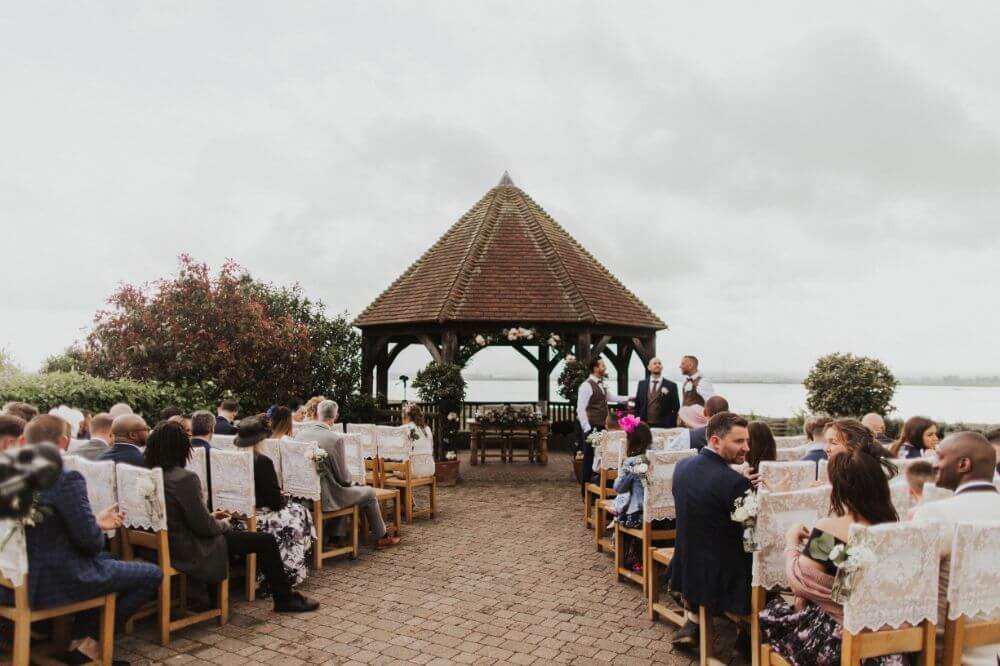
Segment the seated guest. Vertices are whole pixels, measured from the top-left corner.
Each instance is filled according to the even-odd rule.
[[[183,415],[184,411],[179,407],[175,405],[171,405],[164,408],[160,411],[159,418],[160,421],[166,421],[175,416]]]
[[[910,497],[914,500],[914,504],[919,504],[922,499],[924,484],[930,482],[934,481],[936,474],[934,467],[931,462],[924,460],[918,460],[906,466],[905,473],[905,477],[908,484]]]
[[[112,431],[115,441],[111,448],[98,456],[97,460],[111,460],[117,463],[124,463],[143,467],[143,449],[146,445],[149,429],[142,417],[134,414],[125,414],[115,418],[112,425]]]
[[[309,422],[317,420],[317,410],[319,403],[327,399],[323,396],[314,396],[308,400],[304,407],[304,414],[302,420],[299,422]]]
[[[91,425],[93,416],[91,412],[83,410],[83,421],[79,424],[77,432],[75,436],[78,439],[85,441],[91,439]]]
[[[133,414],[132,408],[126,403],[120,402],[112,406],[108,411],[112,418],[116,418],[119,416],[124,415]]]
[[[714,615],[725,613],[744,615],[750,613],[751,554],[745,552],[743,544],[743,526],[730,518],[735,502],[751,490],[751,481],[729,466],[742,464],[749,450],[748,422],[742,417],[728,411],[713,415],[707,426],[708,444],[695,456],[682,461],[675,467],[672,490],[676,507],[676,534],[674,558],[671,565],[670,586],[694,607],[704,607]],[[676,645],[690,647],[698,644],[698,629],[696,618],[689,615],[689,620],[675,635],[673,641]]]
[[[777,449],[773,434],[769,426],[764,421],[751,421],[748,426],[749,442],[749,452],[746,460],[751,474],[758,474],[760,463],[766,461],[776,461]]]
[[[5,450],[25,443],[23,435],[26,424],[25,420],[17,416],[10,414],[4,414],[0,416],[0,450]]]
[[[293,397],[288,402],[286,406],[289,410],[292,416],[294,422],[299,423],[303,421],[305,417],[305,409],[304,404],[301,398]]]
[[[192,436],[191,423],[191,419],[183,414],[178,414],[170,417],[166,420],[180,424],[189,438]]]
[[[116,505],[102,508],[95,517],[90,506],[84,477],[77,471],[63,470],[54,485],[36,494],[39,510],[45,517],[25,530],[30,574],[28,578],[28,602],[33,611],[69,604],[116,592],[115,627],[120,631],[127,619],[146,603],[156,598],[163,572],[155,565],[142,562],[125,562],[114,559],[105,550],[105,530],[115,530],[123,524],[123,515]],[[72,645],[65,663],[88,663],[97,656],[97,613],[93,611],[80,615],[73,632],[77,640]],[[57,416],[38,416],[29,424],[26,440],[30,444],[42,444],[50,441],[52,424],[31,428],[39,420],[61,421]],[[14,601],[9,590],[3,587],[0,591],[0,603],[10,604]]]
[[[641,528],[643,521],[643,506],[645,494],[643,475],[635,471],[636,466],[643,462],[643,456],[652,444],[652,435],[649,426],[644,423],[638,423],[629,430],[626,426],[626,458],[622,463],[613,487],[618,494],[615,499],[616,521],[628,528]],[[641,542],[625,534],[625,565],[638,573],[642,571],[642,554],[638,547]]]
[[[292,439],[292,433],[293,413],[290,408],[282,406],[274,406],[269,410],[268,415],[271,429],[271,433],[270,437],[276,439]]]
[[[678,413],[678,422],[680,427],[690,428],[697,428],[704,427],[707,423],[708,419],[705,414],[704,405],[695,402],[681,407]],[[692,394],[699,398],[698,394]]]
[[[91,420],[91,437],[89,441],[73,449],[70,453],[90,460],[95,460],[105,452],[109,450],[114,439],[112,431],[113,419],[109,413],[102,412],[94,416]]]
[[[435,464],[433,456],[433,435],[431,429],[427,426],[424,414],[417,403],[408,403],[402,411],[402,425],[412,425],[412,431],[416,436],[416,440],[412,439],[409,443],[411,447],[410,464],[412,476],[418,478],[434,476],[435,470]],[[422,452],[414,453],[419,448]]]
[[[211,454],[212,448],[211,443],[217,418],[209,411],[201,410],[193,413],[191,418],[190,433],[192,448],[205,448],[206,456],[206,488],[209,498],[211,498],[212,487],[211,470]]]
[[[824,437],[826,441],[825,458],[831,461],[839,454],[856,450],[861,450],[881,460],[888,457],[889,453],[876,442],[871,431],[854,418],[840,418],[832,421],[826,425]]]
[[[41,443],[52,443],[62,451],[66,451],[69,443],[67,424],[62,418],[48,414],[44,414],[36,417],[25,426],[24,437],[25,441],[30,444]]]
[[[24,420],[26,423],[31,421],[39,412],[37,408],[25,402],[12,401],[5,403],[2,410],[2,414],[16,416]]]
[[[315,536],[310,512],[300,503],[286,500],[283,496],[273,462],[268,456],[262,454],[261,445],[271,434],[265,421],[255,416],[241,420],[234,443],[238,448],[253,447],[255,492],[257,512],[257,530],[272,534],[276,539],[286,575],[292,588],[298,585],[307,578],[307,555]]]
[[[992,482],[998,458],[989,441],[982,434],[966,431],[950,435],[936,448],[939,457],[936,485],[956,492],[952,497],[918,506],[914,513],[914,521],[940,525],[942,563],[939,580],[939,628],[944,624],[948,584],[950,575],[950,557],[955,524],[962,522],[980,521],[989,522],[1000,521],[1000,495]],[[1000,658],[1000,643],[964,649],[961,664],[995,666]]]
[[[1000,479],[1000,428],[994,428],[986,433],[986,437],[993,447],[997,457],[996,476]]]
[[[827,555],[835,545],[846,545],[851,524],[870,525],[899,521],[892,503],[886,472],[891,465],[887,460],[874,457],[858,448],[830,460],[828,470],[831,487],[831,516],[819,520],[810,533],[801,525],[794,525],[786,535],[786,568],[790,588],[795,595],[794,606],[780,598],[772,600],[760,615],[761,640],[793,666],[833,665],[841,663],[843,608],[831,599],[833,583],[837,568]],[[907,663],[900,654],[866,660],[865,664],[902,665]]]
[[[818,460],[827,460],[825,433],[826,427],[832,422],[831,418],[824,416],[810,416],[805,423],[804,428],[809,448],[801,460],[810,460],[818,464]]]
[[[862,416],[861,423],[871,430],[877,442],[884,446],[890,446],[892,443],[892,439],[886,435],[886,429],[885,422],[882,416],[877,413],[871,412]]]
[[[146,466],[163,468],[171,565],[192,579],[207,584],[216,584],[227,576],[229,555],[257,554],[259,568],[273,596],[275,612],[305,612],[317,609],[318,603],[292,590],[284,569],[275,536],[265,532],[240,532],[231,530],[229,523],[211,516],[202,500],[200,481],[196,474],[184,468],[190,457],[191,443],[179,424],[161,421],[149,436],[145,454]]]
[[[377,540],[376,549],[382,549],[400,544],[399,538],[388,535],[374,490],[368,487],[355,485],[346,463],[343,436],[333,430],[339,411],[337,403],[331,400],[324,400],[317,406],[316,421],[304,423],[295,434],[295,441],[316,442],[327,454],[322,463],[327,469],[327,473],[321,475],[322,511],[334,511],[356,505],[366,518],[369,526]],[[346,520],[337,519],[330,535],[338,538],[346,533]]]
[[[939,440],[937,425],[932,421],[924,417],[917,416],[909,418],[904,424],[899,439],[891,445],[890,450],[892,456],[906,459],[919,458],[936,449]]]
[[[222,401],[217,410],[216,426],[214,430],[215,434],[230,435],[235,435],[237,432],[234,422],[238,414],[239,408],[239,403],[235,400],[231,399],[227,399]]]
[[[705,446],[707,439],[707,423],[715,414],[729,411],[729,404],[723,396],[714,395],[706,400],[703,410],[703,415],[706,420],[706,425],[683,431],[668,444],[667,450],[683,450],[692,448],[700,451]]]

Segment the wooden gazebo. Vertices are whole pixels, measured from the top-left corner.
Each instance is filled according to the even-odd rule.
[[[388,370],[401,351],[411,345],[423,345],[437,362],[462,363],[482,347],[496,345],[511,346],[535,366],[538,376],[538,400],[549,400],[549,377],[556,364],[571,352],[582,362],[602,353],[616,370],[619,392],[627,395],[628,367],[633,351],[646,363],[656,352],[656,333],[667,326],[505,174],[498,185],[491,190],[353,321],[363,334],[362,392],[371,395],[374,371],[376,394],[383,402],[388,394]]]

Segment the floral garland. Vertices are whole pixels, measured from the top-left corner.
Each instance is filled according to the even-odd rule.
[[[489,426],[510,428],[517,427],[536,427],[543,421],[543,415],[539,412],[528,409],[519,409],[508,405],[503,407],[477,410],[475,417],[478,424]]]
[[[40,492],[33,492],[31,506],[25,515],[14,520],[14,524],[0,543],[0,550],[5,549],[8,543],[18,530],[23,530],[28,527],[34,527],[43,522],[48,515],[51,515],[52,511],[51,507],[40,505]]]

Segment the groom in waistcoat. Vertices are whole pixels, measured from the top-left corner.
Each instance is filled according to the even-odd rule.
[[[635,414],[651,427],[672,428],[677,426],[677,418],[680,405],[678,389],[676,384],[662,376],[663,365],[660,359],[655,357],[649,361],[647,368],[649,375],[647,379],[639,381],[636,392],[635,403]]]
[[[579,386],[576,412],[581,434],[580,446],[584,453],[581,491],[585,497],[586,484],[591,480],[593,474],[594,450],[587,438],[592,432],[604,430],[609,414],[608,402],[629,402],[629,396],[622,396],[609,392],[604,383],[606,368],[601,357],[592,358],[589,364],[590,377]]]
[[[716,394],[712,383],[700,373],[698,358],[692,355],[684,355],[681,360],[679,368],[685,377],[682,393],[683,405],[702,404]],[[701,401],[695,398],[695,394],[701,397]]]

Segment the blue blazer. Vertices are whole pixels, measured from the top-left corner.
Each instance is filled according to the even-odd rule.
[[[702,427],[691,429],[689,433],[690,448],[700,451],[707,445],[707,426],[702,426]]]
[[[827,460],[828,458],[825,449],[817,449],[807,452],[800,460],[806,461],[810,461],[815,462],[818,466],[818,461],[823,460]]]
[[[660,396],[660,407],[659,420],[655,423],[650,423],[647,416],[649,388],[649,378],[639,381],[636,392],[635,407],[635,414],[642,420],[652,427],[672,428],[677,426],[677,417],[680,405],[678,389],[676,383],[661,377],[660,386],[661,391],[666,390],[668,394]]]
[[[216,417],[216,423],[214,431],[214,434],[233,435],[238,434],[238,429],[223,416],[220,415]]]
[[[751,488],[750,480],[735,471],[711,448],[703,448],[696,457],[683,460],[676,467],[673,480],[673,494],[676,506],[676,529],[675,552],[671,567],[671,588],[680,592],[692,605],[705,607],[716,614],[727,612],[746,615],[750,610],[751,568],[752,555],[743,551],[742,525],[730,520],[735,501]]]
[[[135,564],[116,560],[103,550],[105,542],[104,534],[98,526],[88,501],[85,479],[77,471],[63,471],[55,484],[39,494],[39,506],[46,514],[43,520],[35,526],[26,529],[27,550],[29,563],[28,598],[31,609],[42,609],[94,598],[120,589],[123,582],[135,576]],[[11,591],[5,588],[0,591],[3,603],[13,604]]]
[[[143,454],[141,450],[137,447],[129,444],[115,443],[111,448],[101,454],[97,460],[111,460],[117,463],[123,463],[143,467],[145,466]]]

